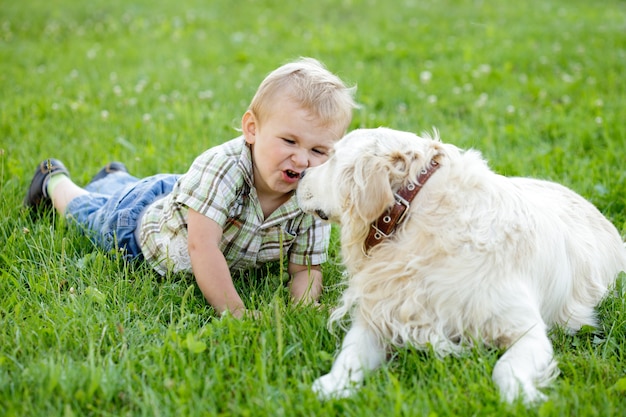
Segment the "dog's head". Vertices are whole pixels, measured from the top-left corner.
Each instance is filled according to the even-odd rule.
[[[357,222],[368,225],[380,216],[394,201],[394,192],[411,181],[415,180],[421,171],[440,151],[440,142],[429,138],[423,138],[411,133],[382,128],[376,129],[361,129],[353,131],[337,142],[332,156],[322,165],[306,170],[298,185],[297,196],[300,207],[305,211],[335,223]]]

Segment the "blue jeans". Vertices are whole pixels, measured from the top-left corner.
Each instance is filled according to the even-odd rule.
[[[97,245],[106,251],[117,250],[122,250],[126,259],[139,259],[143,258],[135,232],[140,214],[149,204],[171,192],[179,176],[174,174],[160,174],[142,179],[137,178],[123,172],[115,172],[85,187],[89,194],[77,197],[68,204],[65,214],[67,218],[79,225],[86,235]]]

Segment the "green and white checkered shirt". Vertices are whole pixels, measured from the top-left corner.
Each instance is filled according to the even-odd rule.
[[[158,272],[163,275],[168,271],[176,272],[183,271],[192,272],[187,243],[187,217],[189,207],[217,222],[223,229],[221,248],[231,271],[246,269],[283,258],[300,265],[318,265],[326,261],[331,227],[311,215],[303,213],[297,204],[295,195],[265,219],[253,184],[253,172],[251,152],[242,136],[205,151],[193,163],[188,172],[180,177],[171,193],[149,205],[142,215],[139,234],[141,250],[147,262]]]

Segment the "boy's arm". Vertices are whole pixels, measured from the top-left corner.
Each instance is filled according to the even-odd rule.
[[[188,210],[188,248],[194,276],[201,291],[208,302],[220,314],[228,310],[234,317],[242,317],[246,311],[244,303],[235,288],[232,279],[227,263],[219,247],[222,234],[222,229],[216,222],[192,209]]]
[[[294,301],[306,303],[316,302],[320,297],[322,290],[322,276],[321,267],[318,265],[311,266],[289,263],[288,271],[291,276],[291,280],[289,286],[291,295]]]

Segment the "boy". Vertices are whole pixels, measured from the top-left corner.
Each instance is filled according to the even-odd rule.
[[[317,301],[322,289],[321,263],[325,261],[330,228],[298,208],[294,192],[304,169],[325,163],[334,145],[346,132],[355,106],[353,91],[315,59],[304,58],[280,67],[268,75],[259,87],[242,119],[242,136],[210,149],[198,156],[185,175],[161,174],[139,180],[129,174],[122,163],[111,163],[101,170],[84,189],[73,183],[65,166],[59,160],[49,159],[41,163],[33,178],[24,203],[36,211],[51,205],[61,214],[79,224],[97,244],[107,250],[121,248],[128,258],[144,259],[160,274],[183,271],[192,272],[203,295],[219,315],[228,312],[238,318],[246,313],[245,305],[234,286],[230,271],[245,269],[280,259],[281,253],[289,258],[290,292],[295,303]]]

